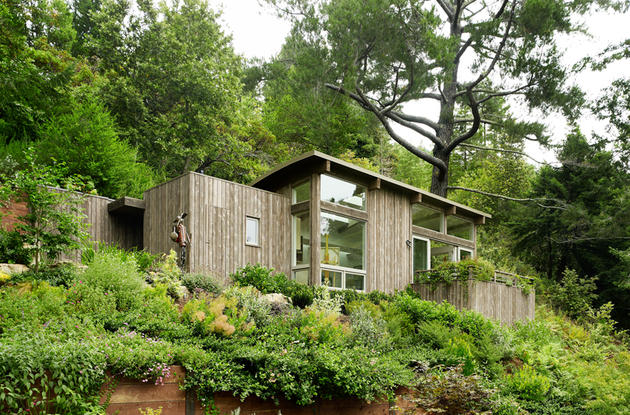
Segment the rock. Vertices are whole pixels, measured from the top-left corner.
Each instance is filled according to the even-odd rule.
[[[0,273],[8,274],[9,275],[16,274],[20,274],[29,271],[29,267],[25,265],[21,264],[6,264],[2,263],[4,264],[0,264]]]
[[[282,314],[286,313],[290,309],[292,304],[291,299],[279,293],[269,293],[271,294],[266,294],[261,297],[261,300],[266,302],[271,305],[271,314],[276,315]]]

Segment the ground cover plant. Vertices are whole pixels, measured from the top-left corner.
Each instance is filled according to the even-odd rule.
[[[138,265],[134,255],[109,249],[92,252],[86,269],[66,268],[56,274],[51,270],[0,279],[0,413],[103,413],[101,386],[110,378],[121,375],[160,385],[172,364],[181,364],[188,370],[182,388],[194,391],[203,404],[211,408],[215,391],[229,391],[241,398],[254,395],[271,401],[284,397],[304,406],[320,398],[349,397],[372,400],[390,397],[404,385],[411,400],[430,413],[563,414],[626,414],[630,405],[630,352],[611,324],[609,307],[593,310],[580,326],[545,307],[539,308],[537,320],[504,328],[474,312],[459,312],[451,305],[422,301],[411,290],[394,294],[339,292],[299,285],[261,266],[249,265],[233,275],[234,285],[226,288],[210,276],[182,275],[171,269],[168,256],[147,267]],[[283,308],[274,308],[264,295],[280,291],[294,303]],[[189,288],[183,297],[168,287],[178,283]]]

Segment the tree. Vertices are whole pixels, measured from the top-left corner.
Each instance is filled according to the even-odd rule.
[[[184,0],[162,5],[157,9],[150,1],[138,1],[136,11],[125,0],[104,0],[99,10],[91,13],[92,26],[86,37],[87,58],[94,62],[106,78],[99,84],[100,94],[120,127],[120,136],[138,149],[140,158],[165,176],[172,177],[191,170],[202,171],[238,181],[248,180],[254,172],[259,172],[275,157],[274,138],[262,124],[258,104],[245,93],[240,78],[243,67],[242,59],[233,52],[229,37],[224,35],[216,21],[217,16],[203,0]]]
[[[70,108],[51,117],[41,128],[42,139],[34,147],[37,154],[37,161],[44,164],[52,165],[62,163],[67,174],[80,176],[91,181],[95,189],[102,195],[114,198],[125,196],[141,197],[143,192],[155,184],[154,174],[146,164],[137,162],[137,151],[126,142],[118,137],[114,120],[90,90],[76,88],[72,97]]]
[[[603,142],[589,143],[577,130],[567,137],[557,156],[563,165],[557,168],[543,166],[534,182],[530,197],[557,201],[553,209],[534,206],[520,206],[508,225],[516,242],[513,247],[514,254],[522,258],[532,265],[550,281],[560,281],[565,269],[574,269],[581,278],[588,276],[597,279],[598,303],[612,301],[615,305],[614,317],[626,327],[630,326],[628,318],[630,314],[630,281],[627,264],[622,260],[630,245],[630,176],[623,163],[606,150]]]
[[[28,244],[35,260],[34,270],[38,271],[42,260],[54,260],[62,253],[79,247],[79,241],[86,236],[80,208],[81,201],[78,194],[72,192],[51,190],[49,186],[60,186],[72,190],[74,179],[69,177],[62,169],[39,165],[27,154],[25,157],[29,164],[29,169],[20,170],[8,177],[1,177],[3,185],[0,189],[0,202],[4,204],[9,201],[27,203],[29,210],[28,214],[18,217],[19,222],[14,231],[20,234],[24,243]]]
[[[485,117],[485,110],[488,104],[498,97],[521,96],[531,108],[547,110],[559,108],[570,118],[575,117],[584,100],[579,90],[566,84],[568,70],[560,64],[560,53],[555,43],[555,33],[567,33],[580,29],[573,17],[587,12],[597,5],[621,8],[623,4],[604,1],[508,0],[492,3],[482,1],[446,0],[427,1],[417,0],[348,0],[327,1],[291,0],[266,0],[278,6],[294,19],[294,31],[313,44],[326,48],[330,54],[330,64],[338,68],[335,78],[331,78],[327,86],[332,90],[349,97],[377,118],[392,138],[412,153],[433,166],[431,191],[443,196],[447,194],[449,162],[453,151],[475,135],[481,125],[496,122]],[[438,119],[404,112],[403,104],[416,100],[436,101],[440,108]],[[393,128],[395,124],[430,140],[433,146],[431,153],[415,147]],[[523,128],[524,137],[534,132]]]
[[[326,81],[336,69],[328,64],[328,51],[303,41],[298,35],[287,39],[279,55],[270,62],[249,68],[246,72],[245,83],[251,91],[263,84],[261,90],[264,96],[263,114],[265,126],[275,135],[278,141],[286,144],[297,154],[315,149],[337,157],[350,149],[359,157],[374,157],[384,136],[376,120],[341,96],[330,94],[325,86]]]

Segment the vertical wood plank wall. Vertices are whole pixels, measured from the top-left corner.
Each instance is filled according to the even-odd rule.
[[[386,188],[369,190],[367,204],[368,214],[367,237],[367,280],[366,287],[367,291],[378,290],[388,292],[404,289],[412,281],[411,268],[411,248],[406,245],[406,241],[411,239],[411,219],[410,198],[408,194],[393,191]]]
[[[102,242],[109,245],[115,245],[123,249],[142,248],[142,217],[135,219],[108,213],[108,204],[114,200],[104,197],[85,194],[80,194],[79,197],[83,198],[81,208],[85,215],[84,221],[87,225],[87,230],[90,240]],[[65,260],[80,261],[81,257],[81,252],[78,250],[61,255],[60,259]],[[64,190],[58,189],[53,189],[53,191],[65,192]]]
[[[173,222],[177,216],[183,212],[191,214],[189,197],[190,191],[189,180],[189,174],[185,174],[146,191],[143,197],[145,201],[145,221],[143,235],[145,249],[153,254],[168,253],[171,249],[177,252],[179,248],[177,244],[170,239]],[[189,228],[189,218],[185,218],[185,225]]]
[[[196,272],[210,272],[225,279],[243,265],[258,263],[289,275],[290,271],[290,253],[291,231],[290,199],[286,196],[216,178],[195,173],[188,174],[190,196],[189,201],[190,208],[186,224],[191,234],[191,242],[189,258],[190,270]],[[246,216],[259,218],[259,246],[245,245]]]
[[[535,309],[535,291],[525,295],[520,288],[495,282],[477,281],[454,281],[451,285],[440,284],[434,289],[428,284],[413,284],[414,290],[419,293],[422,299],[439,303],[446,301],[460,310],[467,309],[476,311],[489,318],[497,320],[505,324],[511,324],[516,321],[534,319]]]

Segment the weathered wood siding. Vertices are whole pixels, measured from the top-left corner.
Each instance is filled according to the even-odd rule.
[[[535,292],[524,294],[521,288],[500,283],[471,280],[467,281],[456,281],[449,285],[440,283],[434,290],[430,284],[414,284],[413,288],[423,299],[439,303],[446,301],[460,310],[465,309],[476,311],[489,318],[497,320],[505,324],[511,324],[516,321],[534,319],[535,313]]]
[[[189,213],[184,222],[190,235],[191,241],[188,252],[187,269],[192,272],[209,272],[224,278],[246,264],[260,264],[288,274],[290,270],[290,200],[285,196],[216,178],[195,173],[189,173],[151,189],[144,194],[146,223],[144,233],[145,249],[153,253],[167,253],[172,249],[178,251],[178,246],[169,237],[175,217],[183,212]],[[247,216],[259,218],[259,246],[245,245],[245,224]]]
[[[290,211],[290,199],[286,196],[228,181],[191,172],[188,177],[190,184],[190,218],[187,222],[191,236],[190,262],[191,270],[211,272],[225,278],[244,265],[258,263],[289,275],[290,271],[291,216]],[[259,218],[259,246],[246,245],[246,216]]]
[[[410,195],[383,188],[368,191],[367,209],[368,213],[367,236],[367,291],[378,290],[388,292],[405,289],[412,281],[411,262],[411,248],[407,246],[406,241],[411,239],[411,218]]]
[[[143,198],[145,202],[144,227],[143,233],[144,249],[154,254],[168,253],[171,249],[179,252],[179,246],[169,238],[172,230],[173,222],[177,216],[183,212],[191,214],[190,203],[190,174],[185,174],[160,185],[152,188],[145,192]],[[190,232],[190,217],[187,217],[184,222]]]
[[[123,249],[142,249],[142,217],[132,218],[108,213],[108,204],[114,200],[105,197],[86,194],[76,194],[82,201],[80,208],[85,215],[84,222],[87,226],[87,231],[89,240],[103,243],[109,245],[115,245]],[[81,257],[81,250],[74,250],[76,251],[61,255],[60,259],[65,260],[80,261]],[[62,192],[67,192],[61,189],[53,189],[53,191]]]

